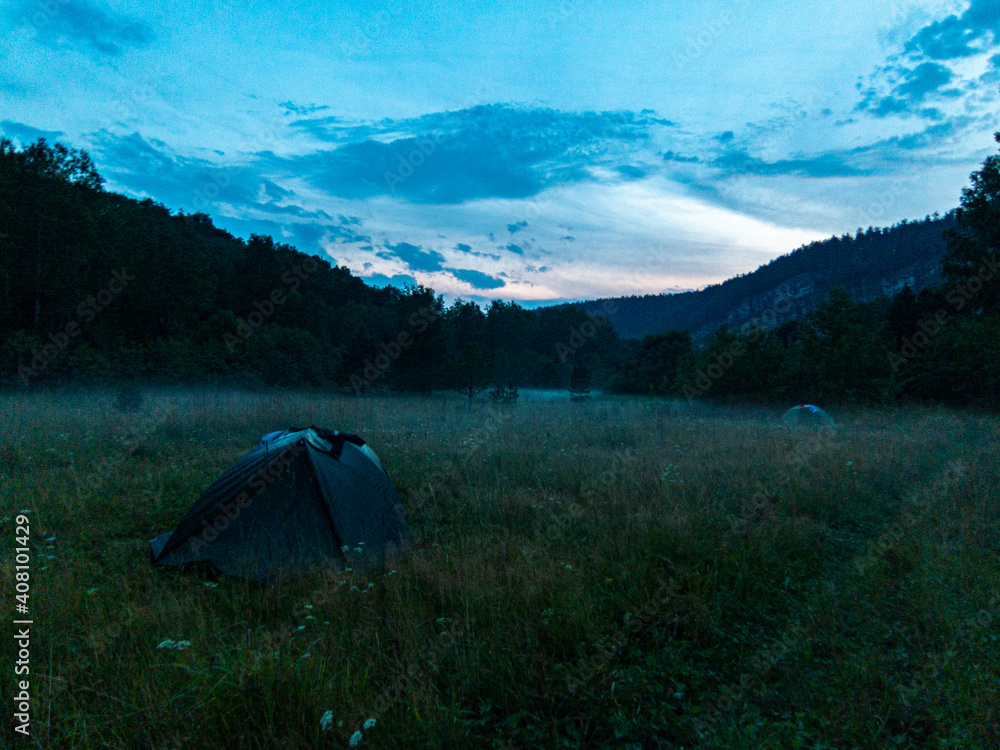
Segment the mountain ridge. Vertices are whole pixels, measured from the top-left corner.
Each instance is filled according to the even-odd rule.
[[[779,257],[753,271],[695,291],[667,294],[602,298],[563,305],[580,308],[595,316],[605,316],[622,338],[635,339],[673,329],[688,330],[694,343],[703,345],[720,326],[734,329],[755,324],[768,330],[809,312],[835,288],[841,288],[861,303],[883,296],[890,297],[908,285],[915,292],[942,282],[941,265],[947,251],[943,232],[957,225],[953,210],[942,216],[928,216],[918,221],[902,221],[890,227],[863,230],[810,243]]]

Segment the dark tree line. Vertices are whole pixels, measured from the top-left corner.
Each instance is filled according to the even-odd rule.
[[[570,388],[579,395],[592,387],[646,395],[774,401],[887,402],[911,399],[996,405],[1000,354],[997,248],[1000,237],[1000,156],[990,156],[947,218],[900,225],[915,245],[931,243],[943,228],[947,245],[943,285],[860,304],[837,288],[811,313],[775,327],[720,328],[705,348],[694,347],[687,331],[674,330],[623,341],[607,320],[569,305],[530,311],[514,303],[495,301],[486,309],[462,300],[448,306],[428,287],[372,288],[345,269],[258,234],[244,241],[215,226],[206,214],[175,214],[152,200],[135,200],[108,191],[86,153],[41,141],[21,149],[4,139],[0,145],[0,378],[10,386],[60,383],[204,383],[333,388],[356,393],[387,389],[420,393],[449,388],[472,398],[491,386]],[[775,260],[774,264],[808,267],[810,256],[840,274],[865,265],[863,245],[887,241],[888,230],[870,229],[853,237],[834,238]],[[897,250],[904,261],[924,251],[904,242]],[[755,286],[767,281],[755,275],[734,281]]]
[[[632,346],[634,350],[608,386],[621,392],[690,397],[791,402],[795,401],[877,403],[908,401],[936,401],[957,404],[977,404],[996,409],[1000,404],[1000,195],[1000,156],[993,155],[973,175],[944,233],[947,250],[943,265],[944,283],[915,293],[907,286],[895,296],[861,304],[837,288],[810,314],[768,330],[752,326],[736,332],[721,327],[702,351],[693,346],[688,331],[675,330],[647,336]]]
[[[555,350],[583,325],[594,327],[584,352],[616,366],[621,341],[608,324],[576,309],[529,311],[513,303],[494,302],[487,311],[461,300],[448,308],[430,288],[369,287],[348,270],[258,234],[244,241],[215,226],[206,214],[175,214],[152,200],[135,200],[103,189],[103,182],[86,153],[39,141],[22,149],[5,139],[0,145],[0,378],[9,385],[73,382],[222,383],[339,388],[353,392],[387,389],[426,393],[441,388],[475,389],[484,381],[522,386],[567,387],[571,364]]]

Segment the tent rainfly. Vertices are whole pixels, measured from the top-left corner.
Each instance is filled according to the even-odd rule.
[[[794,426],[832,427],[835,423],[832,417],[822,409],[813,405],[806,404],[794,407],[785,412],[781,419],[782,424]]]
[[[366,562],[379,565],[389,545],[400,544],[408,532],[401,500],[375,453],[359,437],[312,426],[269,433],[209,487],[172,532],[160,535],[150,542],[153,564],[167,566],[206,560],[225,574],[262,580],[274,577],[280,572],[296,572],[311,566],[345,562],[345,550],[358,549]]]

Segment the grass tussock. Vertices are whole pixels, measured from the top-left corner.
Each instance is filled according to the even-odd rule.
[[[6,590],[13,591],[13,515],[31,510],[33,738],[45,748],[343,748],[358,730],[364,747],[964,747],[996,747],[1000,736],[1000,478],[998,419],[934,410],[845,413],[835,432],[783,431],[766,412],[695,410],[655,401],[526,402],[513,409],[467,408],[460,399],[369,399],[193,391],[146,393],[133,409],[122,410],[111,393],[0,396],[7,429],[0,441],[0,541]],[[148,564],[148,539],[172,528],[211,481],[266,431],[310,423],[359,433],[379,452],[403,498],[413,532],[413,545],[378,574],[332,569],[265,585],[192,571],[154,569]],[[0,671],[13,673],[11,649],[2,650]],[[167,639],[190,647],[158,648]]]

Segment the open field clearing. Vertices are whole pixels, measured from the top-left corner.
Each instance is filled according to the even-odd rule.
[[[908,748],[990,748],[1000,741],[1000,417],[932,409],[832,412],[835,431],[781,429],[778,411],[698,408],[658,400],[526,401],[506,410],[477,402],[470,411],[461,397],[355,399],[308,394],[167,391],[148,394],[136,411],[121,412],[110,394],[0,395],[5,430],[0,442],[0,546],[8,603],[14,592],[14,516],[30,510],[32,739],[43,748],[305,748],[358,747]],[[149,539],[173,528],[207,486],[265,433],[294,425],[327,427],[361,434],[381,457],[406,506],[413,539],[380,573],[332,569],[267,585],[192,570],[154,569],[148,559]],[[5,647],[0,662],[7,707],[15,652]]]

